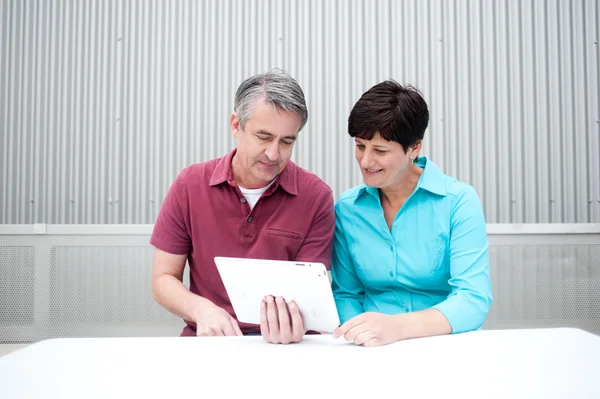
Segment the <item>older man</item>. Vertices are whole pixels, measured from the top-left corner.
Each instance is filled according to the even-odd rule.
[[[238,322],[214,261],[214,256],[223,256],[323,262],[330,269],[335,221],[333,196],[330,188],[321,179],[296,165],[290,159],[299,133],[306,123],[308,114],[302,89],[293,78],[277,69],[248,79],[241,83],[235,96],[234,110],[230,118],[231,131],[237,142],[236,148],[224,157],[192,165],[182,170],[170,187],[159,213],[150,242],[155,248],[152,281],[152,292],[157,302],[166,309],[184,319],[186,324],[181,336],[237,335],[261,333],[266,341],[274,343],[299,342],[306,332],[296,304],[268,296],[261,305],[261,326]],[[184,287],[182,280],[186,259],[190,268],[190,289]]]

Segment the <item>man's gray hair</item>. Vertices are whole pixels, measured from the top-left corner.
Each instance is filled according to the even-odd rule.
[[[241,128],[243,129],[252,112],[252,107],[256,100],[261,99],[266,103],[282,110],[296,113],[301,119],[300,131],[304,126],[308,118],[308,112],[303,92],[296,80],[280,69],[273,69],[266,73],[253,76],[247,79],[241,83],[235,95],[234,110],[237,113]]]

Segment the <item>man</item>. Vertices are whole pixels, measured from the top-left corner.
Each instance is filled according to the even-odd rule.
[[[261,304],[261,326],[238,322],[214,261],[214,256],[222,256],[322,262],[330,269],[335,221],[333,196],[330,188],[320,179],[290,161],[294,145],[300,131],[306,123],[308,114],[303,92],[295,80],[283,72],[276,70],[246,79],[237,90],[230,126],[237,143],[236,148],[224,157],[192,165],[182,170],[169,189],[156,221],[150,242],[155,248],[151,287],[154,297],[160,305],[186,321],[182,336],[236,335],[261,333],[266,341],[274,343],[299,342],[306,332],[296,304],[268,296]],[[186,259],[190,267],[190,290],[183,285],[182,279]]]

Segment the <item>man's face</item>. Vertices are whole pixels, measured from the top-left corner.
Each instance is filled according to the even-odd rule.
[[[233,175],[237,184],[248,189],[264,187],[272,181],[284,168],[290,159],[292,152],[302,121],[297,114],[279,109],[267,104],[261,98],[253,104],[249,119],[246,122],[244,129],[242,129],[236,112],[231,115],[230,122],[233,136],[237,139],[237,150],[232,162]]]

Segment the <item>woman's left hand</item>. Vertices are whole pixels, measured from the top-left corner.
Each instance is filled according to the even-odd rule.
[[[371,346],[378,346],[390,344],[401,339],[402,321],[401,315],[389,315],[373,312],[368,312],[359,315],[347,321],[335,330],[333,335],[334,339],[343,336],[348,341],[353,341],[356,345]]]

